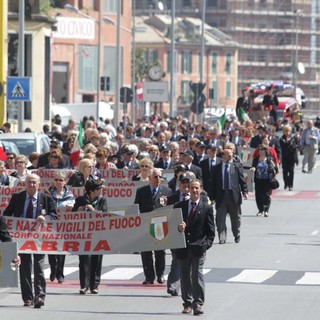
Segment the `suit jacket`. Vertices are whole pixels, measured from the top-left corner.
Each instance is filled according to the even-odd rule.
[[[4,216],[0,216],[0,241],[3,242],[11,242],[12,240],[12,239],[8,231],[5,218]]]
[[[11,199],[6,209],[4,210],[3,215],[6,216],[23,217],[25,201],[26,199],[26,191],[21,191],[23,192],[13,194]],[[53,200],[51,196],[47,194],[42,192],[38,192],[38,197],[36,213],[36,217],[42,214],[43,208],[48,216],[49,215],[52,219],[57,219],[57,214],[55,205]]]
[[[202,171],[200,167],[193,164],[191,164],[190,169],[188,165],[189,170],[193,172],[196,176],[196,178],[202,180]]]
[[[188,226],[189,204],[189,200],[178,202],[173,208],[181,208],[182,212],[183,220],[187,225],[184,233],[187,247],[186,248],[178,249],[176,250],[177,258],[180,259],[184,259],[187,255],[189,250],[191,250],[192,254],[197,257],[201,257],[212,245],[215,235],[215,228],[213,212],[213,207],[203,202],[204,201],[200,198],[199,202],[194,214],[194,218],[191,224]]]
[[[209,162],[210,158],[208,158],[200,162],[200,168],[202,169],[203,185],[204,190],[208,193],[208,197],[209,197],[211,201],[213,198],[213,187],[214,181],[212,176],[213,168],[213,166],[210,171],[209,168]],[[222,162],[222,161],[221,157],[216,157],[216,165]]]
[[[230,162],[230,180],[233,197],[237,205],[241,205],[242,200],[241,191],[243,195],[248,193],[247,183],[246,185],[243,173],[243,168],[241,164],[236,162]],[[223,161],[217,165],[213,167],[212,178],[215,183],[213,185],[213,193],[212,195],[217,207],[219,207],[222,201],[224,193],[223,186],[222,169]]]
[[[196,165],[196,166],[200,167],[200,163],[206,159],[209,157],[207,156],[209,155],[205,154],[202,156],[201,161],[199,161],[199,157],[196,153],[195,156],[192,162],[192,164]]]
[[[174,193],[167,197],[167,205],[172,205],[177,203],[181,201],[180,198],[181,192],[182,191],[178,190],[174,192]],[[208,197],[205,191],[204,190],[202,194],[201,192],[201,199],[202,199],[204,203],[208,203]]]
[[[38,162],[38,168],[40,168],[46,166],[48,163],[49,165],[49,158],[50,152],[40,155]],[[62,154],[62,162],[63,168],[69,168],[71,167],[70,160],[69,156],[64,154]]]
[[[151,184],[148,184],[137,189],[136,195],[135,199],[134,204],[139,204],[139,207],[140,213],[150,212],[156,209],[157,208],[162,207],[164,206],[160,204],[160,197],[163,196],[167,196],[171,195],[171,189],[165,186],[161,185],[160,185],[158,190],[154,198],[152,196],[150,185]]]
[[[161,157],[160,160],[155,163],[154,166],[155,168],[159,168],[164,169],[164,161]],[[174,166],[172,158],[170,158],[170,162],[168,164],[168,168],[166,169],[173,169],[174,167]]]
[[[262,142],[262,137],[259,135],[255,135],[255,136],[251,138],[250,145],[251,148],[257,148]]]
[[[139,164],[137,162],[133,161],[132,161],[129,167],[129,169],[139,169]],[[125,162],[123,161],[119,161],[121,162],[118,162],[116,166],[117,166],[118,169],[123,169],[125,166]]]

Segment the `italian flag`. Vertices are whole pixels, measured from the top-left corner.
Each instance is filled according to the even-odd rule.
[[[240,108],[240,113],[239,120],[242,122],[248,121],[251,122],[251,120],[249,116],[247,114],[243,108]]]
[[[81,149],[83,145],[83,124],[81,121],[79,125],[79,130],[78,135],[75,141],[74,146],[71,151],[70,156],[69,156],[72,167],[76,167],[78,164],[80,159],[80,155]]]
[[[4,161],[7,160],[7,154],[5,152],[4,147],[0,141],[0,160]]]
[[[224,113],[219,119],[219,121],[218,119],[216,126],[217,124],[218,133],[220,134],[224,128],[225,123],[226,119],[226,114],[224,111]]]

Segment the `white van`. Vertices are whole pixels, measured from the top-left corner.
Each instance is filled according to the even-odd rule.
[[[79,103],[69,104],[58,104],[52,105],[51,109],[53,118],[55,114],[59,114],[62,120],[62,125],[67,125],[70,118],[73,118],[78,124],[82,120],[84,116],[90,117],[91,116],[97,117],[97,103]],[[101,117],[105,120],[106,118],[113,119],[114,117],[114,112],[113,105],[105,102],[99,102],[99,117]]]

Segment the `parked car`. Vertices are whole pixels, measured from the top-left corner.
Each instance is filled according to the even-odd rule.
[[[26,155],[28,157],[31,152],[37,152],[41,154],[46,153],[50,151],[50,139],[47,135],[40,132],[30,132],[26,133],[7,133],[0,136],[1,142],[5,145],[6,142],[11,142],[15,144],[19,150],[20,154]]]
[[[4,152],[7,153],[15,153],[16,155],[20,155],[20,152],[18,148],[15,143],[7,141],[4,141],[0,139],[1,142],[4,148]],[[0,137],[1,139],[1,135]]]

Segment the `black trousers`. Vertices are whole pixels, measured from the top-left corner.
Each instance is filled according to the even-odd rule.
[[[55,276],[55,278],[59,281],[63,281],[64,279],[64,269],[65,259],[65,255],[48,255],[49,265],[50,263],[51,274]]]
[[[45,254],[33,254],[35,255],[27,254],[20,254],[21,262],[20,268],[19,268],[21,287],[22,298],[24,302],[29,301],[33,302],[36,298],[41,297],[39,298],[45,299],[46,293],[46,282],[44,274],[44,266]],[[32,255],[33,257],[34,277],[34,281],[33,285],[35,294],[33,296],[32,279]]]
[[[255,194],[256,202],[259,212],[269,212],[269,210],[271,202],[271,198],[269,193],[270,189],[268,181],[263,179],[256,179],[255,182]]]
[[[283,178],[285,187],[293,187],[294,173],[294,168],[295,164],[293,160],[292,162],[292,159],[288,160],[284,159],[282,160]]]
[[[100,283],[102,266],[103,255],[79,255],[79,272],[80,284],[80,288],[84,288],[92,290],[97,289]]]
[[[155,264],[153,258],[153,253],[152,251],[142,252],[141,253],[142,262],[144,271],[144,274],[147,281],[154,281],[155,279],[155,274],[158,278],[159,277],[163,276],[165,268],[165,250],[157,250],[159,251],[154,251],[155,259]]]

